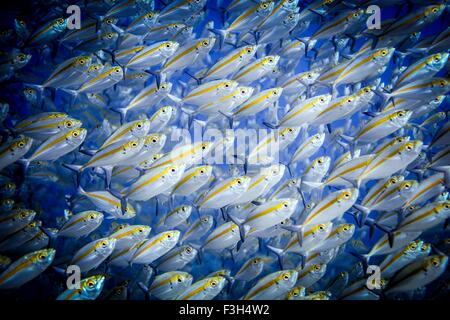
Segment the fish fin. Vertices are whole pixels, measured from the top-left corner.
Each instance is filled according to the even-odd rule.
[[[201,77],[197,77],[194,75],[193,75],[187,71],[185,69],[184,73],[186,74],[197,82],[197,85],[200,85],[202,80],[202,78]]]
[[[280,269],[283,269],[283,258],[285,254],[284,250],[280,248],[278,248],[268,245],[266,245],[266,247],[269,251],[273,253],[277,256]]]
[[[225,113],[220,110],[218,112],[221,114],[228,120],[230,129],[233,129],[234,122],[233,118],[233,114],[231,114]]]
[[[352,251],[349,252],[349,253],[356,258],[362,262],[364,270],[364,274],[367,269],[370,256],[367,254],[362,254]]]
[[[271,129],[275,129],[274,130],[278,128],[279,126],[278,124],[276,125],[271,124],[265,121],[263,121],[263,124],[267,127]]]
[[[181,105],[182,103],[182,99],[180,99],[180,98],[173,95],[169,93],[168,95],[167,93],[167,98],[169,99],[178,105]]]
[[[80,149],[79,152],[84,154],[87,155],[91,156],[95,155],[98,151],[99,150],[91,149]]]
[[[122,126],[126,121],[126,117],[129,109],[128,107],[120,107],[118,108],[111,108],[111,112],[112,111],[116,112],[120,114],[120,122]]]
[[[76,173],[76,182],[77,186],[80,186],[81,177],[82,165],[68,164],[63,163],[62,165],[66,168]]]
[[[240,241],[243,243],[245,240],[245,233],[244,224],[243,226],[244,220],[242,219],[240,219],[230,214],[226,214],[229,219],[238,226],[239,230],[240,237]],[[239,251],[239,248],[238,249]]]
[[[224,44],[225,40],[229,33],[228,31],[223,29],[209,28],[208,31],[210,31],[215,34],[219,37],[219,49],[222,49]]]
[[[354,204],[353,207],[360,212],[361,212],[361,217],[359,223],[359,227],[362,227],[365,223],[367,218],[371,211],[371,209],[367,207],[358,204]]]
[[[302,247],[303,241],[303,225],[288,225],[286,226],[282,226],[283,229],[296,233],[298,242],[300,247]]]

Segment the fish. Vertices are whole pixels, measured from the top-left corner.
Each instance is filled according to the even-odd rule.
[[[205,1],[98,0],[82,3],[80,29],[63,4],[47,6],[38,1],[30,2],[28,10],[17,9],[14,2],[0,34],[0,92],[0,287],[14,300],[375,300],[433,300],[444,296],[447,286],[450,167],[448,109],[449,33],[446,2],[424,4],[419,0],[337,1],[257,0]],[[70,265],[80,266],[79,286],[69,287],[62,275]],[[380,29],[372,5],[383,7]],[[381,276],[367,277],[374,265],[380,266]]]

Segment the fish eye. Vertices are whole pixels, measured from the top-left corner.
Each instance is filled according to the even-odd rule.
[[[102,247],[106,247],[108,244],[108,242],[106,241],[102,241],[101,244]]]
[[[271,59],[267,60],[271,63],[273,62],[273,59]]]
[[[352,102],[352,99],[347,99],[347,102],[350,103]]]
[[[132,142],[131,145],[133,148],[137,146],[137,143],[136,142]]]
[[[41,253],[38,257],[38,259],[42,261],[45,260],[45,259],[47,255],[43,253]]]
[[[203,222],[207,222],[208,220],[209,219],[205,217],[200,220]]]
[[[322,98],[319,99],[320,102],[324,102],[324,99]]]
[[[171,172],[176,172],[176,169],[175,168],[171,168]]]
[[[72,134],[73,137],[77,137],[79,135],[77,131],[74,131]]]
[[[202,42],[202,45],[206,47],[207,46],[209,45],[209,41],[206,41],[206,40]]]
[[[314,266],[314,268],[317,272],[318,271],[321,269],[321,265],[318,265],[318,264]]]
[[[204,170],[203,169],[199,171],[201,172],[199,173],[204,174]]]
[[[325,225],[321,224],[319,226],[319,230],[324,230],[325,229]]]
[[[437,7],[433,7],[432,10],[433,13],[437,13],[438,12],[438,8]]]
[[[241,179],[239,179],[237,180],[235,181],[240,185],[242,183]]]
[[[169,235],[168,233],[166,237],[169,239],[173,236],[169,233]]]
[[[444,205],[445,209],[449,209],[450,207],[450,205],[448,204],[446,204]]]
[[[190,247],[186,247],[185,251],[188,253],[191,253],[192,252],[192,248]]]
[[[408,188],[406,189],[410,188],[410,184],[408,182],[406,185],[405,183],[405,188]]]
[[[439,259],[435,258],[433,258],[431,262],[432,262],[433,266],[437,267],[438,266],[440,265]]]
[[[324,163],[323,162],[322,159],[319,159],[318,162],[320,164]]]
[[[62,25],[64,23],[64,19],[60,18],[61,19],[57,19],[57,24]]]
[[[347,225],[343,227],[344,232],[345,231],[348,231],[349,229],[349,227]]]
[[[213,280],[212,282],[211,280],[211,286],[216,287],[217,285],[217,281]]]
[[[444,87],[446,83],[443,81],[441,81],[440,84],[441,87]]]
[[[289,204],[286,202],[284,202],[283,205],[286,209],[287,208],[289,207]]]
[[[162,89],[166,89],[166,85],[164,84],[162,85],[161,86]]]
[[[119,67],[118,69],[117,67],[115,70],[116,73],[119,73],[120,71]]]
[[[142,128],[142,123],[139,122],[137,125],[138,128]]]
[[[156,143],[157,141],[156,137],[155,139],[154,137],[152,140],[153,143]]]
[[[253,259],[252,263],[255,265],[259,263],[257,262],[259,262],[257,258]]]
[[[91,280],[87,282],[87,284],[89,288],[93,288],[95,284],[94,281]]]
[[[169,44],[168,42],[166,45],[167,48],[170,48],[171,46],[170,42]]]
[[[92,220],[96,219],[95,218],[95,216],[96,215],[93,214],[89,215],[89,219]]]
[[[262,3],[262,8],[266,9],[268,6],[265,2],[263,5]]]
[[[253,51],[251,49],[247,49],[247,53],[249,54]]]
[[[228,88],[229,86],[228,82],[227,84],[226,82],[225,87]]]
[[[23,144],[25,143],[21,141],[18,143],[18,147],[21,148],[23,148],[25,144]]]
[[[180,284],[181,283],[183,279],[181,278],[183,277],[179,276],[178,275],[177,280]]]
[[[387,51],[386,50],[382,50],[381,53],[383,56],[386,55],[387,55]]]
[[[283,273],[283,279],[285,280],[289,280],[290,278],[290,274],[289,273],[285,273],[284,275]]]
[[[371,91],[367,88],[365,88],[364,91],[365,93],[369,93]]]
[[[346,198],[348,198],[352,195],[349,193],[345,193],[344,196]]]
[[[291,133],[295,131],[291,128],[289,128],[288,131],[289,132]]]
[[[412,144],[408,144],[406,147],[406,149],[410,151],[411,149],[412,151]]]

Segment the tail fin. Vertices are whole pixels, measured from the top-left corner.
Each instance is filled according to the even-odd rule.
[[[245,231],[243,223],[244,223],[244,220],[240,219],[229,214],[227,214],[228,218],[239,227],[240,241],[243,243],[245,240]]]
[[[275,129],[274,130],[279,128],[279,124],[274,125],[269,123],[265,121],[263,121],[263,124],[267,127],[271,129]]]
[[[120,120],[122,126],[126,121],[127,111],[128,113],[129,108],[127,107],[124,107],[120,108],[111,108],[111,110],[120,114]]]
[[[358,204],[354,204],[353,207],[359,211],[361,212],[361,217],[359,221],[359,227],[362,227],[365,223],[367,218],[371,211],[371,209],[367,207]]]
[[[279,248],[274,247],[269,245],[266,245],[267,249],[273,253],[277,256],[280,268],[283,269],[283,258],[285,254],[284,250]]]
[[[83,165],[67,164],[63,163],[63,166],[68,169],[76,173],[76,180],[77,186],[80,186],[81,173]]]
[[[217,35],[219,38],[219,49],[222,49],[226,38],[227,37],[229,32],[227,30],[221,29],[209,28],[211,29],[207,29]]]
[[[282,228],[289,231],[294,232],[296,233],[298,241],[300,247],[302,247],[303,237],[303,225],[286,225],[288,226],[283,226]]]

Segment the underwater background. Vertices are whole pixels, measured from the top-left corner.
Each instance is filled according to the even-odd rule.
[[[127,244],[128,248],[168,230],[180,230],[181,236],[205,215],[211,215],[215,222],[205,234],[191,241],[179,241],[151,262],[133,263],[131,258],[122,266],[111,264],[112,251],[98,265],[81,274],[83,279],[102,274],[102,284],[93,295],[78,293],[80,299],[174,299],[192,289],[191,284],[217,273],[219,290],[192,297],[199,299],[239,299],[246,296],[268,299],[303,298],[332,299],[437,299],[448,294],[447,258],[439,260],[445,266],[433,280],[420,276],[404,280],[405,273],[383,279],[381,289],[367,289],[365,267],[380,264],[389,255],[397,254],[414,241],[419,247],[428,244],[427,254],[414,256],[402,268],[433,256],[442,257],[449,253],[448,211],[420,230],[399,247],[371,257],[369,264],[363,255],[371,251],[384,236],[388,242],[399,227],[391,220],[382,221],[383,214],[402,215],[404,219],[415,210],[438,203],[448,204],[448,89],[437,92],[419,86],[419,93],[412,93],[406,105],[418,113],[395,131],[356,145],[353,137],[391,102],[385,95],[396,91],[395,82],[407,67],[432,54],[449,52],[447,37],[440,40],[436,51],[433,40],[439,35],[448,36],[449,11],[446,1],[297,1],[281,15],[266,29],[257,28],[265,16],[258,16],[236,32],[220,33],[237,19],[248,20],[262,1],[98,1],[28,1],[15,5],[9,2],[1,11],[1,68],[0,99],[2,103],[2,171],[0,177],[2,204],[0,224],[22,209],[34,210],[38,225],[20,228],[0,227],[0,253],[1,257],[0,296],[17,300],[37,299],[54,300],[67,290],[65,270],[80,249],[119,230],[121,224],[151,226],[148,236]],[[297,134],[279,150],[278,161],[252,166],[248,161],[248,153],[239,153],[235,144],[228,150],[230,163],[212,163],[212,177],[192,194],[171,196],[169,187],[146,200],[119,199],[120,193],[154,168],[151,163],[120,181],[112,178],[111,189],[105,187],[105,174],[100,167],[118,165],[113,162],[77,172],[62,164],[86,164],[119,127],[132,121],[148,119],[164,106],[173,106],[173,116],[154,132],[150,124],[146,134],[157,133],[167,136],[160,150],[146,155],[148,160],[157,153],[160,157],[190,143],[175,134],[177,128],[187,129],[194,138],[211,127],[220,131],[233,130],[261,129],[268,133],[284,130],[278,125],[287,112],[306,99],[330,93],[333,99],[354,94],[364,86],[372,86],[376,94],[351,114],[335,115],[333,121],[315,124],[313,118],[295,128]],[[294,229],[279,224],[302,225],[308,213],[328,195],[350,187],[358,190],[357,205],[377,183],[394,175],[415,181],[414,189],[406,196],[399,191],[402,202],[391,208],[388,201],[383,210],[373,209],[364,224],[361,209],[351,205],[334,220],[330,230],[341,224],[353,224],[354,232],[349,239],[330,248],[336,251],[328,262],[317,262],[318,276],[305,261],[324,240],[315,240],[311,250],[295,254],[277,254],[271,248],[282,248],[298,235]],[[274,67],[258,75],[258,66],[249,70],[255,77],[239,84],[254,88],[253,95],[273,87],[283,87],[289,77],[313,71],[318,74],[313,82],[298,81],[298,87],[254,113],[239,117],[230,110],[223,110],[228,115],[196,113],[192,110],[223,97],[226,93],[209,94],[194,105],[180,100],[208,80],[197,80],[197,76],[238,48],[251,45],[274,30],[266,42],[259,43],[252,58],[228,74],[210,81],[232,79],[241,68],[268,55],[279,55]],[[349,151],[347,162],[359,155],[378,154],[373,150],[401,135],[424,142],[419,154],[398,170],[361,183],[358,178],[342,179],[340,185],[314,187],[306,182],[305,173],[315,160],[328,156],[328,167],[315,183],[325,182],[338,158]],[[177,41],[180,49],[209,36],[212,47],[194,60],[166,73],[162,72],[166,59],[143,69],[126,67],[135,52],[119,60],[118,53],[141,45],[148,46],[167,40]],[[71,129],[61,128],[45,132],[57,120],[44,118],[44,127],[20,130],[17,123],[31,119],[30,125],[36,124],[36,116],[44,112],[62,112],[79,121],[86,130],[86,138],[70,151],[49,159],[27,161],[43,142]],[[375,39],[397,49],[379,74],[363,66],[360,73],[368,72],[364,79],[336,86],[317,79],[337,63],[356,60],[358,49]],[[230,198],[229,204],[200,208],[197,199],[225,180],[234,177],[261,175],[260,168],[283,167],[280,180],[250,200],[234,203],[248,188]],[[79,88],[96,77],[88,77],[73,85],[64,85],[65,76],[48,86],[43,86],[59,65],[77,56],[87,56],[101,67],[98,77],[111,67],[120,67],[121,77],[84,92]],[[275,199],[272,193],[290,179],[296,179],[296,187],[282,198],[296,199],[294,211],[279,221],[273,220],[259,237],[241,237],[250,211]],[[54,248],[56,253],[49,265],[31,279],[11,288],[1,288],[7,277],[24,277],[11,264],[28,254],[45,248]],[[371,14],[363,13],[351,27],[346,21],[329,36],[314,38],[318,31],[348,13],[366,9],[371,4],[380,5],[382,18],[380,34],[367,32],[366,20]],[[81,8],[81,26],[92,20],[90,35],[64,40],[72,31],[65,27],[54,33],[55,26],[38,31],[59,17],[67,17],[66,8],[73,3]],[[102,222],[87,234],[63,236],[58,235],[70,219],[87,209],[103,213]],[[119,216],[127,200],[135,207],[135,215],[123,219],[94,203],[82,192],[111,190]],[[124,120],[117,110],[126,106],[146,87],[156,87],[166,82],[171,84],[170,93],[129,111]],[[182,271],[191,274],[190,282],[182,288],[169,282],[168,294],[152,293],[152,285],[159,274]],[[281,270],[296,270],[295,277],[302,274],[310,279],[304,283],[299,279],[286,287],[275,282],[269,291],[252,295],[265,276],[278,277]],[[400,34],[389,35],[390,25],[434,5],[440,8],[440,15],[418,26],[407,20]],[[213,251],[204,248],[212,231],[227,223],[235,224],[231,244]],[[307,138],[324,132],[324,142],[314,153],[295,163],[291,163],[292,156]],[[182,246],[191,245],[195,254],[185,261],[183,256],[167,269],[158,269],[163,259]],[[412,209],[404,205],[424,187],[422,182],[439,172],[443,177]],[[11,162],[7,156],[14,148],[11,143],[24,136],[34,138],[29,151]],[[256,275],[240,279],[236,277],[246,261],[259,256],[266,257]],[[182,205],[190,206],[190,213],[173,226],[158,225],[170,212]],[[448,79],[449,64],[446,60],[438,69],[423,73],[414,79]],[[153,28],[177,22],[185,32],[165,33],[158,31],[153,39],[145,40],[145,34]],[[141,24],[142,36],[123,45],[132,23]],[[148,12],[163,13],[174,7],[166,20],[137,19]],[[288,13],[303,13],[285,34],[284,19]],[[399,281],[407,281],[403,290],[389,292]],[[269,2],[272,9],[287,5],[287,1]],[[438,96],[444,96],[439,105],[430,107],[430,102]],[[26,54],[26,63],[17,63],[17,53]],[[183,171],[202,164],[201,160],[182,167]],[[300,49],[290,52],[285,49],[294,42]],[[75,71],[69,76],[82,78],[85,71]],[[138,166],[125,158],[120,166]],[[370,50],[381,50],[372,42]],[[201,283],[203,292],[210,285]],[[107,16],[113,20],[111,24],[105,23]],[[436,144],[438,135],[445,141]],[[109,32],[113,38],[102,37]]]

